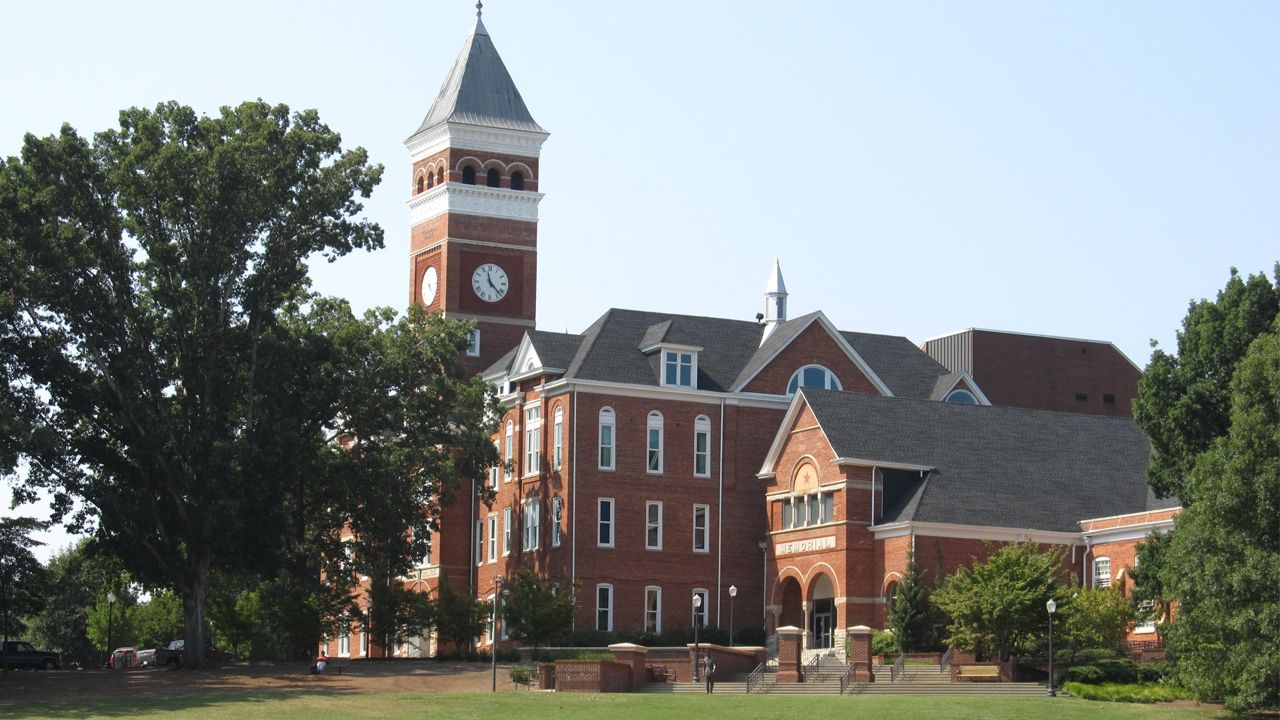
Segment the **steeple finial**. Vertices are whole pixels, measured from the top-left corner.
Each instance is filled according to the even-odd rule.
[[[766,306],[763,315],[765,322],[765,329],[761,341],[762,345],[765,340],[779,324],[786,321],[786,306],[787,294],[780,267],[780,261],[775,257],[766,285],[765,296]]]
[[[482,14],[483,3],[482,0],[477,0],[476,6],[475,6],[477,10],[476,14],[477,18],[480,18]]]

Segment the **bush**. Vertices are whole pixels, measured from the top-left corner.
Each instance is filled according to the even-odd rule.
[[[897,653],[898,649],[896,639],[892,632],[876,632],[872,639],[872,655],[885,655]]]
[[[1089,664],[1072,666],[1063,675],[1064,680],[1088,684],[1111,683],[1134,683],[1138,677],[1136,665],[1132,661],[1126,660],[1098,660]]]
[[[497,661],[504,663],[517,663],[521,660],[519,650],[510,649],[499,649],[497,652]]]
[[[1055,653],[1056,657],[1060,661],[1064,659],[1074,664],[1091,664],[1099,661],[1114,660],[1120,659],[1120,655],[1116,650],[1109,648],[1087,648],[1073,652],[1065,650]]]
[[[1138,665],[1136,669],[1137,681],[1141,683],[1154,683],[1163,682],[1168,674],[1168,668],[1164,662],[1152,662]]]
[[[1065,682],[1061,689],[1074,696],[1087,700],[1114,702],[1141,703],[1168,702],[1189,698],[1189,694],[1178,688],[1169,685],[1157,683],[1118,683],[1086,684],[1075,682]]]
[[[518,685],[529,685],[533,682],[537,675],[536,668],[532,665],[515,664],[509,668],[509,675],[512,682]]]

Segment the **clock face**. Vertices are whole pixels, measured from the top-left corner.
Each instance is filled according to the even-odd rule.
[[[423,305],[428,306],[433,303],[437,291],[438,283],[437,271],[435,267],[428,267],[422,278],[420,297]]]
[[[473,290],[479,298],[487,302],[496,302],[502,299],[508,292],[508,277],[505,271],[498,265],[491,263],[485,263],[476,268],[473,274],[472,281]]]

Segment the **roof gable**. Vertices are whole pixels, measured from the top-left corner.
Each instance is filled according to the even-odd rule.
[[[795,371],[807,364],[824,364],[839,378],[845,389],[873,392],[892,397],[893,392],[862,357],[827,319],[823,313],[818,311],[779,324],[753,355],[734,381],[731,390],[778,394],[785,394],[787,382]],[[814,327],[831,341],[835,354],[827,354],[824,362],[811,362],[822,358],[815,357],[816,347],[804,348],[803,343],[822,342],[815,339]],[[848,368],[829,367],[841,357],[852,365],[852,372],[861,377],[850,377]],[[859,387],[858,379],[865,381],[865,386]],[[776,387],[782,374],[781,388]],[[786,367],[779,367],[778,363],[784,363]]]

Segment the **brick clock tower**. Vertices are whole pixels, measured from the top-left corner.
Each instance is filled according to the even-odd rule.
[[[484,370],[518,344],[526,330],[535,328],[538,205],[543,195],[538,192],[540,148],[549,134],[533,120],[477,13],[476,23],[424,121],[406,143],[412,159],[410,264],[410,301],[449,317],[471,320],[477,325],[465,362],[471,371]]]

